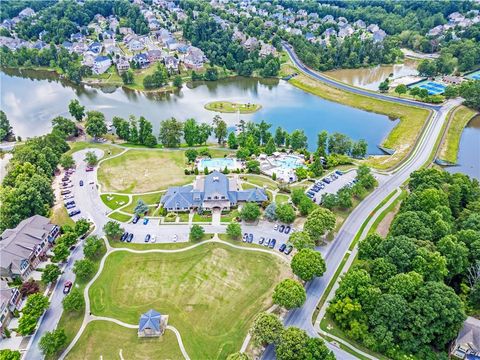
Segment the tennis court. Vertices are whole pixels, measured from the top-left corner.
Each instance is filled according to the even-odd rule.
[[[411,87],[416,87],[427,90],[429,95],[435,95],[442,94],[444,91],[446,87],[445,85],[431,81],[425,80],[425,81],[415,84]]]
[[[474,80],[480,80],[480,70],[478,70],[474,72],[467,75],[466,78]]]

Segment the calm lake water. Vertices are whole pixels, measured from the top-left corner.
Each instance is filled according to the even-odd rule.
[[[369,68],[353,69],[343,69],[326,72],[326,74],[340,81],[359,87],[371,90],[378,90],[379,85],[391,74],[393,74],[392,78],[395,79],[409,75],[418,75],[417,67],[419,63],[415,60],[409,59],[405,59],[403,64],[398,64],[379,66]]]
[[[461,138],[457,162],[459,166],[447,167],[447,171],[454,173],[460,172],[476,178],[480,180],[480,115],[476,115],[468,124],[463,131]]]
[[[278,125],[290,131],[303,128],[309,139],[309,145],[312,150],[316,147],[316,137],[318,132],[324,129],[330,132],[338,131],[347,134],[354,140],[365,139],[369,145],[369,154],[379,154],[377,147],[398,121],[390,119],[386,116],[360,110],[325,100],[305,92],[277,79],[265,79],[238,78],[198,84],[191,88],[184,86],[179,93],[170,95],[148,94],[122,89],[100,89],[84,86],[75,86],[60,80],[53,74],[42,72],[4,70],[0,73],[1,87],[1,107],[6,113],[17,135],[26,137],[44,134],[50,131],[52,118],[59,115],[68,116],[68,102],[76,97],[89,110],[98,110],[103,112],[109,121],[114,115],[126,118],[131,114],[138,116],[142,115],[152,122],[155,130],[158,131],[160,121],[173,116],[181,120],[192,117],[204,122],[211,122],[215,113],[204,109],[205,103],[216,100],[225,100],[258,103],[262,104],[262,109],[256,113],[247,115],[221,114],[222,118],[232,127],[238,122],[239,118],[257,122],[263,120],[273,124],[272,131]]]

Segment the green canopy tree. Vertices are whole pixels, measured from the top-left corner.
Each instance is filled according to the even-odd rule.
[[[260,216],[261,214],[259,206],[255,203],[251,202],[247,202],[249,203],[244,204],[241,210],[239,215],[241,219],[248,222],[252,222],[257,220]]]
[[[95,266],[93,262],[91,260],[87,259],[82,259],[84,260],[77,260],[74,265],[73,270],[77,277],[85,281],[90,279],[93,277],[95,270]]]
[[[43,271],[42,274],[41,278],[43,283],[48,284],[48,283],[56,281],[61,274],[61,270],[60,269],[57,265],[53,264],[48,264]]]
[[[315,243],[312,239],[307,231],[298,231],[293,233],[292,233],[289,238],[289,242],[298,250],[304,249],[309,248],[307,249],[312,249],[315,247]]]
[[[72,312],[77,312],[84,308],[85,302],[83,295],[77,288],[73,288],[70,293],[66,296],[64,298],[62,301],[63,307],[65,311]]]
[[[85,107],[81,105],[77,99],[74,99],[70,101],[68,108],[69,108],[69,112],[73,118],[74,117],[77,121],[82,121],[82,120],[85,115]]]
[[[326,232],[334,229],[336,223],[336,219],[334,214],[330,210],[320,207],[318,207],[311,212],[308,216],[304,226],[304,230],[308,232],[310,236],[313,240],[319,240]]]
[[[251,331],[252,339],[256,346],[265,346],[276,342],[283,328],[282,322],[280,320],[276,315],[270,313],[262,312],[257,315],[254,321]]]
[[[104,114],[100,112],[96,111],[88,111],[87,114],[87,118],[85,126],[86,133],[91,136],[95,139],[107,133],[107,128]]]
[[[277,206],[275,212],[277,218],[282,222],[290,224],[291,222],[292,224],[296,217],[296,215],[295,211],[292,206],[287,203],[282,203],[278,205]]]
[[[103,246],[103,241],[99,238],[96,236],[89,236],[85,241],[84,247],[83,250],[85,257],[91,260],[98,258],[99,255]]]
[[[193,224],[190,230],[190,239],[193,241],[198,241],[202,239],[205,233],[205,231],[203,227],[197,224]]]
[[[218,115],[216,115],[213,120],[214,128],[214,133],[218,144],[223,144],[225,139],[227,136],[227,125],[225,121]]]
[[[177,147],[180,145],[183,132],[183,124],[179,121],[172,117],[171,119],[163,120],[160,124],[159,139],[162,144],[166,147],[171,148]]]
[[[138,199],[137,203],[134,209],[134,213],[137,215],[142,215],[148,212],[149,208],[147,204],[140,198],[141,199]]]
[[[294,280],[290,279],[285,279],[278,284],[275,288],[272,297],[274,303],[283,307],[289,310],[298,307],[302,306],[306,299],[306,294],[305,290],[302,285],[298,282]]]
[[[122,228],[118,222],[111,220],[104,225],[103,230],[107,236],[108,237],[110,238],[117,239],[124,233],[124,229]]]
[[[227,235],[231,238],[237,240],[240,238],[242,233],[240,224],[233,222],[232,222],[228,224],[226,231]]]
[[[61,350],[65,346],[67,342],[67,338],[65,333],[63,329],[57,329],[50,332],[45,333],[40,340],[39,345],[40,348],[45,355],[49,356],[53,355]]]
[[[293,256],[291,263],[291,268],[294,274],[304,281],[311,281],[315,277],[321,277],[326,270],[326,266],[325,262],[320,253],[314,250],[307,248],[302,249]]]

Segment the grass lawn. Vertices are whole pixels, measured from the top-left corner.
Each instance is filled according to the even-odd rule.
[[[248,104],[240,103],[236,103],[228,101],[214,101],[208,103],[204,106],[206,110],[214,111],[224,113],[236,113],[238,110],[242,114],[246,114],[253,113],[261,109],[261,104],[256,104],[246,103]]]
[[[211,214],[207,214],[199,215],[198,213],[194,213],[193,217],[192,222],[211,222],[212,220],[212,216]]]
[[[288,201],[290,197],[286,194],[284,194],[278,193],[275,198],[275,202],[279,203],[283,203]]]
[[[170,330],[166,330],[164,334],[159,338],[147,338],[139,339],[137,335],[137,330],[126,328],[111,322],[103,321],[95,321],[88,324],[84,332],[77,343],[68,355],[66,359],[102,359],[104,360],[121,358],[119,354],[120,350],[124,359],[183,359],[175,334]]]
[[[389,134],[383,142],[382,146],[396,150],[395,154],[391,156],[372,157],[365,162],[369,165],[381,169],[386,169],[392,167],[403,159],[413,147],[418,137],[429,114],[428,110],[410,106],[379,100],[373,98],[352,93],[328,86],[301,73],[289,81],[293,85],[301,89],[326,99],[364,110],[386,115],[393,119],[400,119],[400,121]],[[284,67],[292,67],[291,63],[282,65]]]
[[[66,209],[63,205],[58,206],[54,207],[50,216],[50,219],[52,223],[60,226],[67,225],[74,226],[75,222],[70,218]]]
[[[232,220],[239,216],[239,211],[235,209],[234,209],[225,214],[221,214],[221,222],[225,222],[228,223],[234,221]]]
[[[224,359],[229,354],[239,349],[251,325],[253,319],[258,312],[269,307],[271,303],[271,294],[275,285],[281,280],[290,275],[289,269],[269,254],[257,253],[243,253],[239,250],[222,245],[210,243],[185,252],[165,254],[161,253],[134,254],[123,252],[112,253],[106,261],[104,271],[90,289],[92,312],[96,315],[110,316],[132,324],[137,323],[140,314],[152,308],[169,316],[169,323],[180,331],[187,351],[192,359]]]
[[[110,209],[115,210],[121,207],[126,205],[128,203],[129,199],[127,195],[107,194],[103,194],[100,196],[105,205],[109,207]]]
[[[185,160],[184,151],[144,150],[130,150],[121,156],[108,160],[101,164],[98,170],[98,178],[100,183],[105,191],[125,193],[136,193],[151,192],[161,190],[173,185],[182,185],[191,182],[195,176],[191,175],[185,175],[184,170]]]
[[[140,195],[136,195],[132,196],[132,202],[123,208],[122,207],[122,211],[133,214],[134,213],[134,209],[137,204],[138,200],[141,199],[148,205],[151,205],[158,204],[163,193],[151,193],[153,194]],[[152,214],[154,209],[152,206]]]
[[[448,127],[446,136],[441,146],[439,154],[439,158],[448,162],[455,163],[457,159],[458,152],[461,135],[465,127],[477,112],[474,110],[464,106],[459,106],[461,107],[456,108],[452,114],[450,114],[450,119]]]
[[[108,217],[114,220],[116,220],[122,222],[128,222],[131,218],[133,216],[128,215],[118,212],[114,212],[110,214],[109,213]]]
[[[73,154],[74,152],[88,148],[96,148],[101,149],[105,151],[105,155],[104,158],[116,155],[122,152],[123,150],[122,148],[109,144],[101,143],[87,142],[82,141],[78,142],[69,142],[70,150],[66,153],[69,154]],[[110,151],[110,155],[109,156],[108,151]]]
[[[178,212],[179,221],[182,222],[188,222],[189,220],[189,213],[184,213],[180,212],[179,214]]]
[[[250,175],[245,175],[241,177],[246,177],[248,182],[262,188],[265,186],[270,190],[274,190],[278,188],[278,184],[274,181],[266,177],[255,175]]]

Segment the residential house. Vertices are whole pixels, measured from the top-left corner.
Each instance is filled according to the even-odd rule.
[[[246,190],[240,190],[236,178],[229,178],[225,175],[217,171],[215,171],[205,176],[197,176],[193,185],[189,185],[177,187],[170,187],[161,199],[162,206],[169,211],[188,211],[199,208],[210,210],[217,208],[223,210],[228,210],[232,207],[236,206],[241,202],[252,202],[261,203],[268,200],[265,190],[258,188],[254,188]]]
[[[147,54],[143,53],[139,53],[134,55],[132,60],[138,65],[136,66],[142,67],[140,68],[146,67],[149,63],[148,59]]]
[[[237,29],[235,29],[233,33],[232,38],[235,41],[240,41],[238,42],[243,43],[245,42],[247,38],[245,34]]]
[[[355,31],[351,25],[347,24],[346,25],[339,28],[338,35],[339,38],[343,38],[348,37],[354,34]]]
[[[116,65],[117,70],[121,73],[126,71],[129,70],[130,66],[129,62],[126,58],[122,57],[117,60]]]
[[[82,64],[83,65],[92,68],[94,65],[94,61],[96,56],[90,52],[86,52],[83,57]]]
[[[29,7],[23,9],[18,15],[21,19],[33,16],[35,15],[35,11]]]
[[[117,31],[116,30],[119,26],[119,21],[115,18],[114,17],[109,20],[109,29],[113,31]]]
[[[115,32],[111,30],[105,30],[104,32],[103,30],[102,36],[104,40],[107,39],[114,39],[115,37]]]
[[[69,51],[73,50],[72,49],[73,44],[72,43],[68,41],[65,41],[60,45],[64,48]]]
[[[179,59],[173,56],[166,56],[164,59],[165,66],[170,73],[174,73],[178,72],[179,63]]]
[[[164,43],[165,43],[165,47],[166,47],[171,51],[175,50],[177,48],[178,44],[177,40],[172,37],[166,39]]]
[[[6,229],[0,236],[0,280],[10,281],[15,278],[27,279],[29,274],[36,268],[47,251],[58,236],[60,232],[59,226],[52,224],[48,218],[39,215],[35,215],[22,221],[13,229]]]
[[[148,22],[149,29],[152,31],[159,29],[161,26],[160,22],[156,19],[153,19]]]
[[[336,23],[336,21],[335,21],[333,16],[331,15],[327,15],[322,18],[322,22],[327,23]]]
[[[252,51],[259,47],[259,42],[256,37],[250,37],[242,44],[243,46],[243,47],[249,51]]]
[[[18,310],[21,300],[21,296],[19,291],[17,287],[9,287],[7,282],[3,280],[0,280],[0,338],[3,333],[5,328],[7,328],[15,310]]]
[[[97,56],[94,60],[92,70],[96,75],[101,74],[107,71],[108,69],[112,64],[112,62],[110,58],[106,56]]]
[[[300,29],[292,28],[290,32],[293,35],[302,35],[302,31]]]
[[[381,29],[373,33],[373,41],[376,42],[381,42],[385,39],[386,35],[386,32],[383,30]]]
[[[129,35],[134,34],[133,30],[131,28],[127,27],[120,27],[119,29],[119,33],[122,35]]]
[[[328,39],[332,36],[336,36],[337,34],[336,30],[333,28],[328,28],[323,32],[323,36],[327,39]]]
[[[139,322],[138,329],[138,337],[160,337],[164,333],[167,326],[168,320],[168,316],[162,315],[158,312],[152,309],[141,315]]]
[[[128,41],[128,46],[129,50],[133,52],[138,51],[140,51],[144,49],[144,44],[137,39],[132,39],[129,43]]]
[[[374,32],[375,34],[375,32],[380,30],[379,26],[376,24],[370,24],[367,28],[368,31],[373,34]]]
[[[431,36],[434,37],[438,36],[443,33],[444,29],[444,26],[442,25],[438,25],[428,31],[427,36]]]
[[[364,29],[366,28],[366,24],[363,20],[359,19],[360,20],[355,21],[353,25],[355,25],[353,26],[359,29]]]
[[[277,52],[276,51],[275,47],[270,44],[264,43],[263,43],[261,48],[259,52],[259,56],[261,57],[265,57],[269,55],[273,55]]]
[[[103,46],[101,43],[97,42],[94,42],[89,45],[88,50],[89,51],[97,55],[101,53]]]
[[[452,345],[450,354],[457,358],[462,359],[472,360],[476,360],[480,359],[480,320],[472,317],[467,317],[456,339]]]
[[[163,51],[156,49],[152,49],[154,50],[148,50],[147,53],[147,58],[150,63],[152,63],[160,60],[164,58],[165,56]]]
[[[206,58],[202,50],[196,47],[191,46],[189,49],[187,54],[185,55],[183,60],[185,65],[187,68],[197,70],[202,68],[206,59]]]

